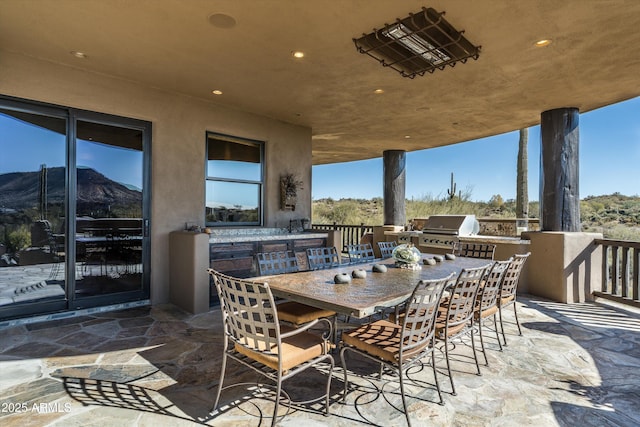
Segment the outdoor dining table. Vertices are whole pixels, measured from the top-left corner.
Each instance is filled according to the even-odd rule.
[[[345,264],[328,269],[256,277],[250,280],[258,282],[266,282],[275,296],[317,307],[334,311],[339,314],[359,318],[364,318],[387,308],[394,307],[408,299],[419,280],[444,278],[452,273],[459,274],[463,268],[474,268],[488,265],[491,260],[465,257],[457,257],[452,260],[444,260],[433,265],[421,265],[420,271],[396,267],[393,259],[376,260],[371,262],[356,264]],[[357,269],[365,269],[366,277],[361,279],[353,278],[349,284],[334,284],[334,276],[340,273],[350,274]],[[384,264],[387,268],[387,272],[372,272],[375,264]],[[433,254],[422,254],[422,259],[433,258]]]

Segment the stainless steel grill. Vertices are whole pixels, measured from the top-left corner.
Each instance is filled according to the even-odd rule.
[[[435,248],[448,251],[452,250],[455,243],[459,241],[459,237],[471,236],[477,234],[479,230],[479,224],[474,215],[432,215],[427,220],[422,230],[422,234],[418,238],[418,245],[423,248],[428,252],[431,249]]]

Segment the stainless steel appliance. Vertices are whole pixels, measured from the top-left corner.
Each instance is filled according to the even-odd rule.
[[[477,234],[479,230],[479,223],[474,215],[431,215],[427,220],[423,227],[422,232],[418,237],[418,246],[422,252],[440,253],[451,252],[456,242],[458,242],[460,237],[472,236]]]

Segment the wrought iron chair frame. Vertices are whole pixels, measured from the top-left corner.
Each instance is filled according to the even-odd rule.
[[[495,244],[476,243],[460,242],[455,242],[453,252],[457,256],[470,257],[484,259],[493,260],[495,252],[496,246]]]
[[[307,248],[306,251],[309,269],[312,270],[326,269],[340,266],[340,259],[336,248],[332,246],[331,247]]]
[[[455,272],[442,279],[420,281],[416,286],[410,298],[406,301],[404,309],[406,314],[401,325],[384,320],[366,324],[352,330],[343,333],[340,356],[344,372],[344,384],[343,403],[346,399],[348,387],[348,372],[345,357],[347,351],[354,352],[380,364],[380,377],[384,366],[392,370],[399,376],[400,388],[404,412],[408,425],[412,425],[407,407],[404,387],[405,373],[411,367],[422,363],[422,359],[430,354],[433,373],[440,404],[443,403],[435,362],[435,322],[444,289],[455,280]],[[386,358],[368,351],[372,350],[372,346],[376,348],[375,352],[385,354]],[[372,343],[376,329],[380,331],[376,342]]]
[[[291,251],[276,251],[272,252],[256,253],[256,257],[258,272],[260,276],[297,272],[299,268],[298,262],[295,254]]]
[[[377,244],[379,248],[381,253],[381,257],[384,259],[387,258],[391,258],[393,251],[393,250],[397,245],[396,241],[379,241],[381,242],[377,242]]]
[[[441,306],[441,311],[436,321],[436,339],[443,342],[448,373],[452,389],[452,394],[456,395],[450,363],[449,346],[450,341],[467,335],[471,335],[471,346],[477,371],[477,375],[481,375],[474,339],[474,308],[479,287],[492,263],[485,266],[474,268],[462,269],[454,285],[448,289],[449,295]]]
[[[496,336],[500,351],[502,351],[502,344],[499,336],[498,323],[496,315],[498,311],[498,301],[503,278],[513,259],[511,258],[505,261],[495,261],[486,276],[477,293],[476,304],[474,315],[474,322],[477,323],[482,352],[485,359],[485,365],[489,367],[489,364],[484,343],[483,332],[483,324],[492,317],[494,325]]]
[[[369,243],[364,243],[362,244],[352,244],[346,245],[347,252],[349,259],[349,264],[363,263],[375,260],[375,254],[372,245]]]
[[[210,269],[209,273],[212,277],[220,299],[224,330],[224,345],[221,372],[213,410],[218,408],[226,370],[227,359],[232,359],[276,383],[275,402],[271,425],[275,427],[283,381],[317,364],[325,361],[330,364],[325,395],[325,415],[329,416],[329,398],[331,378],[334,366],[334,359],[329,353],[331,345],[327,337],[331,335],[331,322],[325,319],[316,320],[296,329],[281,329],[273,296],[267,283],[260,283],[234,278]],[[316,349],[320,354],[308,356],[302,362],[292,361],[284,365],[283,347],[294,335],[303,340],[309,340],[311,347],[322,346]],[[327,321],[330,335],[322,337],[306,332],[320,321]],[[300,342],[288,344],[292,348],[299,348]],[[296,403],[307,403],[315,400]]]
[[[501,285],[500,292],[499,302],[498,306],[501,330],[505,346],[507,345],[506,336],[504,330],[504,326],[502,309],[512,304],[514,308],[514,314],[519,334],[521,337],[522,333],[521,326],[518,318],[516,301],[517,297],[517,288],[522,270],[527,260],[531,253],[529,252],[525,254],[517,254],[513,256],[513,260],[505,274]]]

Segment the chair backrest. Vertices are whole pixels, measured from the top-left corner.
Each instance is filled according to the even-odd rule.
[[[207,271],[212,276],[220,301],[225,331],[225,336],[236,344],[252,350],[271,355],[281,354],[280,347],[280,333],[275,302],[268,284],[252,282],[231,277],[210,269]]]
[[[396,246],[397,245],[396,241],[381,241],[377,243],[381,253],[382,258],[389,258],[392,256],[393,250]]]
[[[487,271],[491,267],[491,263],[483,267],[463,269],[460,273],[453,287],[449,288],[450,295],[448,300],[446,317],[445,334],[449,335],[458,329],[463,328],[473,317],[476,297],[479,286]]]
[[[485,244],[475,243],[461,242],[457,242],[454,246],[454,254],[458,256],[469,257],[493,260],[494,255],[496,246],[495,244]]]
[[[501,298],[506,298],[516,293],[520,275],[526,261],[531,253],[529,252],[525,254],[517,254],[513,256],[513,260],[505,273],[501,286],[500,293]]]
[[[500,293],[500,289],[505,273],[511,264],[513,257],[505,261],[495,261],[487,274],[483,284],[479,290],[476,300],[476,309],[480,310],[481,313],[494,307],[497,307],[497,303]]]
[[[274,251],[276,252],[258,253],[256,255],[258,274],[262,276],[295,272],[299,271],[298,261],[296,255],[291,251]]]
[[[371,261],[375,259],[375,255],[371,243],[366,243],[364,244],[354,244],[346,245],[347,251],[349,258],[349,263],[358,263]]]
[[[326,269],[339,266],[340,264],[339,257],[336,248],[332,246],[332,247],[309,248],[305,251],[307,252],[308,264],[310,270]]]
[[[455,273],[451,273],[450,275],[444,278],[431,280],[421,280],[414,289],[412,294],[405,304],[405,314],[402,326],[402,338],[400,341],[400,347],[398,355],[399,361],[402,362],[404,357],[411,357],[414,352],[419,351],[430,343],[435,333],[436,318],[438,313],[438,309],[444,289],[455,280]]]

